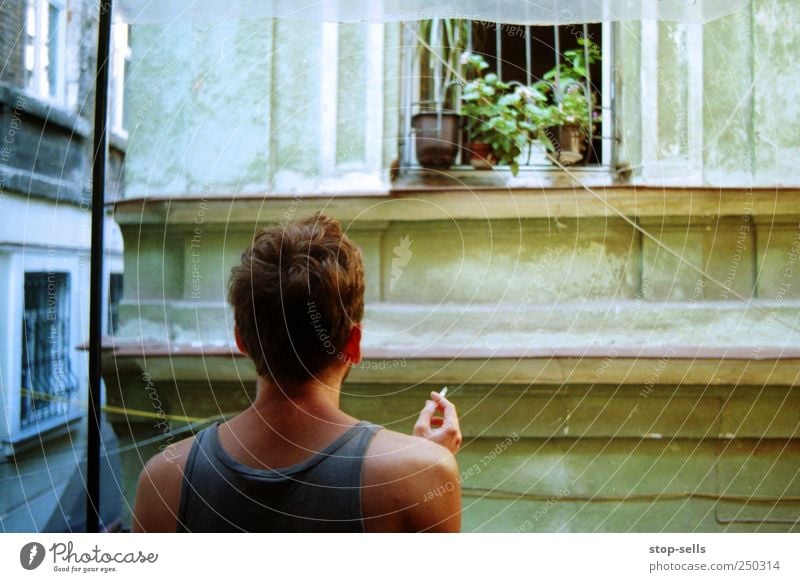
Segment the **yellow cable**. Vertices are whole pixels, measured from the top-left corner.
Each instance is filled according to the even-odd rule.
[[[106,412],[123,414],[127,416],[132,416],[176,421],[180,422],[193,423],[209,421],[219,417],[219,415],[215,415],[207,417],[195,417],[179,415],[167,414],[163,412],[157,412],[106,405],[100,408]],[[21,389],[21,394],[31,395],[38,400],[43,400],[67,402],[74,404],[79,402],[77,400],[64,398],[56,395],[23,389]],[[81,403],[82,409],[87,407]]]

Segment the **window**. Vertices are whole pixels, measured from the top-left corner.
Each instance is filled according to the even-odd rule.
[[[121,302],[123,294],[123,274],[119,273],[111,273],[109,283],[108,318],[107,333],[114,335],[118,331],[119,321],[119,306]]]
[[[24,285],[24,306],[22,328],[22,346],[20,412],[20,430],[38,426],[43,421],[67,416],[72,410],[72,401],[78,389],[78,380],[72,370],[71,345],[69,273],[26,273]]]
[[[126,136],[124,117],[124,89],[127,64],[130,60],[131,54],[129,43],[129,28],[127,24],[121,23],[115,23],[112,27],[111,50],[110,57],[111,61],[109,74],[110,78],[109,89],[109,127],[111,131],[120,135]]]
[[[24,64],[27,88],[37,96],[60,104],[64,102],[65,88],[65,42],[66,12],[64,0],[27,0],[25,16]]]
[[[513,91],[517,88],[545,88],[547,104],[563,111],[576,100],[564,95],[574,89],[585,103],[586,119],[592,119],[583,128],[579,149],[582,154],[576,164],[596,168],[611,166],[613,145],[611,68],[609,60],[602,57],[610,53],[610,25],[600,23],[556,26],[529,26],[486,22],[439,19],[406,26],[403,57],[400,155],[402,168],[421,165],[418,149],[420,136],[426,129],[418,120],[420,113],[442,112],[431,132],[435,141],[450,141],[450,136],[440,133],[448,125],[441,119],[450,114],[459,126],[451,140],[456,144],[454,162],[456,168],[468,168],[470,157],[468,122],[476,117],[462,114],[465,84],[476,77],[468,66],[470,56],[478,57],[488,65],[482,75],[494,74]],[[547,150],[546,139],[532,137],[515,161],[523,168],[556,168],[547,157],[554,155],[552,149]]]

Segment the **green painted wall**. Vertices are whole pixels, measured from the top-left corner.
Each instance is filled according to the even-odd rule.
[[[465,531],[786,531],[797,529],[798,503],[770,501],[774,496],[799,494],[797,359],[760,360],[764,353],[800,347],[794,323],[800,310],[797,258],[800,248],[800,214],[779,198],[798,197],[794,186],[771,194],[766,188],[799,183],[800,138],[795,130],[800,91],[793,70],[800,34],[789,26],[799,8],[789,0],[756,0],[751,7],[703,26],[629,21],[614,26],[614,72],[619,164],[636,184],[665,186],[663,200],[641,203],[638,189],[598,189],[599,196],[627,196],[635,208],[624,214],[680,256],[682,261],[619,216],[594,208],[580,190],[528,189],[523,195],[546,200],[546,212],[500,208],[498,191],[468,191],[479,207],[455,212],[447,196],[421,191],[397,211],[398,196],[362,201],[356,196],[302,198],[303,194],[346,194],[389,189],[388,169],[397,152],[400,38],[398,25],[370,27],[263,21],[134,28],[129,100],[132,123],[126,174],[128,196],[167,196],[165,203],[120,208],[126,255],[126,293],[118,342],[148,348],[168,340],[173,347],[213,349],[230,345],[231,318],[225,306],[226,276],[257,227],[320,210],[339,216],[363,252],[367,271],[366,345],[376,351],[524,348],[553,351],[544,373],[491,358],[477,365],[468,358],[396,360],[392,372],[378,367],[353,373],[342,404],[349,412],[408,432],[428,390],[442,387],[430,377],[446,376],[462,415],[466,443],[459,459],[464,478]],[[172,358],[157,386],[169,413],[200,417],[242,409],[252,395],[252,371],[246,362],[195,357]],[[718,349],[720,358],[692,362],[687,376],[673,356],[643,358],[630,376],[622,357],[595,358],[595,373],[570,381],[577,364],[563,350],[663,350],[688,346]],[[141,377],[165,363],[129,355],[106,361],[110,401],[141,409],[151,406]],[[124,461],[129,498],[143,459],[131,453]],[[147,420],[138,422],[137,441],[154,432]],[[275,192],[301,195],[288,203],[268,199]],[[725,198],[736,195],[742,207],[721,211]],[[236,193],[264,193],[266,200],[240,200]],[[705,270],[723,286],[705,282],[695,269]],[[725,357],[729,347],[746,356]],[[636,500],[619,501],[621,495],[642,495]]]

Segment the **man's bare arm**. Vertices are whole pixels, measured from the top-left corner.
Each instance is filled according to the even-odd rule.
[[[428,461],[428,465],[420,473],[418,479],[418,486],[414,488],[418,502],[412,506],[407,513],[410,531],[423,532],[459,532],[461,528],[461,500],[460,477],[458,466],[455,457],[448,451],[442,449],[436,456]]]
[[[180,499],[184,464],[191,442],[190,438],[169,447],[149,460],[140,474],[137,486],[136,495],[131,523],[132,532],[172,532],[176,531],[177,516]]]

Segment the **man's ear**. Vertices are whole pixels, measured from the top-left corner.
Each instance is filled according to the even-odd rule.
[[[234,330],[235,342],[237,347],[242,354],[249,356],[249,352],[246,348],[238,328],[238,326],[234,326]]]
[[[358,364],[362,361],[361,347],[362,331],[360,322],[354,324],[346,342],[342,350],[342,354],[347,361],[352,364]]]

